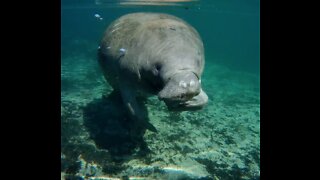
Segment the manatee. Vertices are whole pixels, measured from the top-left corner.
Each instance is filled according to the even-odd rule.
[[[115,91],[120,91],[124,103],[131,117],[136,120],[142,122],[147,118],[141,105],[136,99],[141,96],[146,97],[153,95],[158,96],[159,100],[163,100],[170,111],[190,111],[199,110],[207,104],[208,97],[201,86],[201,76],[203,72],[205,63],[203,43],[198,33],[193,27],[183,20],[177,17],[168,14],[158,13],[130,13],[122,16],[111,23],[105,31],[98,50],[98,60],[105,78]]]

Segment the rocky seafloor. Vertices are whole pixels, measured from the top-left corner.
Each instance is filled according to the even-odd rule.
[[[192,112],[168,112],[165,105],[155,97],[151,97],[146,101],[149,119],[150,123],[154,125],[159,132],[145,131],[139,143],[131,140],[128,130],[131,125],[118,95],[111,93],[112,89],[103,78],[94,57],[88,57],[80,54],[72,57],[62,57],[61,92],[61,179],[132,179],[168,179],[172,180],[193,179],[211,179],[222,180],[245,179],[260,179],[260,110],[259,77],[248,73],[232,71],[221,65],[211,64],[207,61],[205,70],[202,80],[203,87],[209,97],[209,103],[203,110]]]

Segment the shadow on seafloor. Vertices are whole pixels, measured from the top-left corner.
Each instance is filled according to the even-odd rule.
[[[91,102],[85,106],[83,110],[84,116],[84,124],[88,131],[91,139],[95,142],[97,148],[104,149],[108,150],[113,157],[120,157],[124,156],[128,157],[137,155],[142,157],[148,154],[149,150],[146,143],[143,139],[143,135],[146,129],[140,126],[137,127],[135,123],[130,118],[126,110],[122,101],[120,93],[116,91],[112,91],[108,96],[105,96],[100,99],[96,99]],[[137,128],[135,130],[133,136],[133,128]]]

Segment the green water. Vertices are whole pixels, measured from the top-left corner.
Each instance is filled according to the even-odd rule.
[[[61,14],[61,99],[62,103],[61,108],[61,174],[65,179],[76,177],[84,179],[105,178],[137,177],[149,179],[260,179],[260,47],[260,9],[258,0],[197,1],[168,6],[121,6],[111,1],[97,6],[94,2],[75,1],[62,1]],[[98,66],[96,57],[98,44],[106,27],[114,20],[120,16],[131,12],[156,12],[167,13],[180,17],[197,29],[204,43],[206,64],[202,78],[202,85],[209,98],[208,105],[200,111],[192,112],[172,113],[168,112],[164,104],[155,97],[149,98],[146,103],[148,110],[149,121],[158,129],[158,134],[146,130],[142,139],[146,150],[140,153],[142,148],[129,140],[124,123],[127,117],[124,112],[119,97],[110,95],[112,89],[104,79]],[[103,19],[96,18],[94,14],[99,14]]]

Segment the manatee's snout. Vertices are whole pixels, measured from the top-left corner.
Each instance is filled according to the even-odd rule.
[[[169,101],[185,101],[189,100],[200,93],[201,89],[201,86],[198,77],[194,73],[190,72],[188,73],[181,73],[177,74],[170,78],[169,79],[166,83],[164,87],[158,94],[158,96],[160,100]]]
[[[189,72],[187,73],[183,72],[185,73],[180,73],[175,75],[169,79],[165,86],[158,94],[159,99],[164,101],[170,110],[193,110],[200,109],[206,104],[208,99],[206,94],[202,91],[200,81],[195,73]]]

